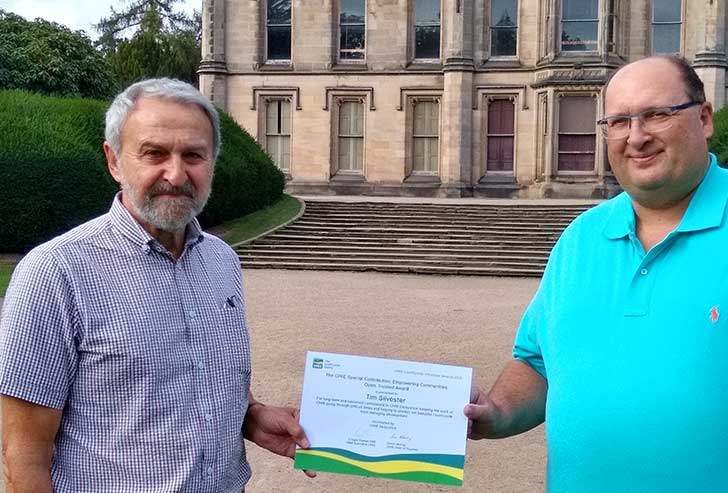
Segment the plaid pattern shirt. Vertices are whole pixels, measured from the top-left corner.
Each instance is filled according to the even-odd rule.
[[[51,472],[56,492],[241,492],[250,476],[242,435],[243,420],[247,409],[251,367],[239,264],[235,253],[220,240],[201,231],[196,219],[188,226],[184,252],[177,261],[133,219],[116,196],[110,211],[32,250],[18,265],[8,290],[0,323],[0,393],[63,411]]]

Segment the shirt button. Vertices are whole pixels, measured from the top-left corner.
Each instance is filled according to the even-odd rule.
[[[643,277],[644,276],[648,274],[648,269],[644,268],[642,269],[641,269],[640,273]]]
[[[194,319],[196,317],[196,313],[194,311],[190,311],[189,313],[188,311],[188,316],[190,319]]]
[[[199,370],[204,370],[205,368],[205,367],[204,363],[200,362],[199,362],[197,366]]]
[[[212,475],[213,473],[213,469],[212,467],[208,467],[206,471],[208,475]]]
[[[210,422],[212,419],[212,415],[210,413],[206,413],[204,417],[206,421]]]

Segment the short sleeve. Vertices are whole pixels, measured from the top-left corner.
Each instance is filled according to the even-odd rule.
[[[546,370],[541,349],[539,342],[539,311],[537,307],[539,304],[538,292],[529,305],[521,321],[516,337],[513,350],[513,357],[527,364],[540,374],[543,378],[547,380]]]
[[[8,395],[40,405],[60,409],[64,407],[71,383],[74,377],[78,360],[75,342],[78,318],[71,287],[65,274],[51,254],[32,251],[17,265],[7,291],[0,320],[0,394]]]

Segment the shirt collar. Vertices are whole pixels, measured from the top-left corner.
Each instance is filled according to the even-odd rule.
[[[681,232],[697,231],[716,227],[722,224],[728,202],[728,172],[718,167],[716,156],[710,153],[710,163],[704,178],[698,186],[676,231]],[[624,191],[612,201],[612,209],[604,228],[604,235],[610,239],[619,239],[635,232],[635,217],[630,196]]]
[[[145,252],[149,254],[153,247],[161,247],[161,244],[141,226],[121,202],[121,192],[118,192],[114,198],[109,213],[112,225],[118,229],[121,234]],[[204,236],[198,220],[195,217],[187,226],[185,232],[185,250],[203,241]]]

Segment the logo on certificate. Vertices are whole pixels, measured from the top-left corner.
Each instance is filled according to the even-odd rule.
[[[312,367],[316,369],[322,369],[324,364],[324,360],[320,358],[314,358],[313,361]]]

